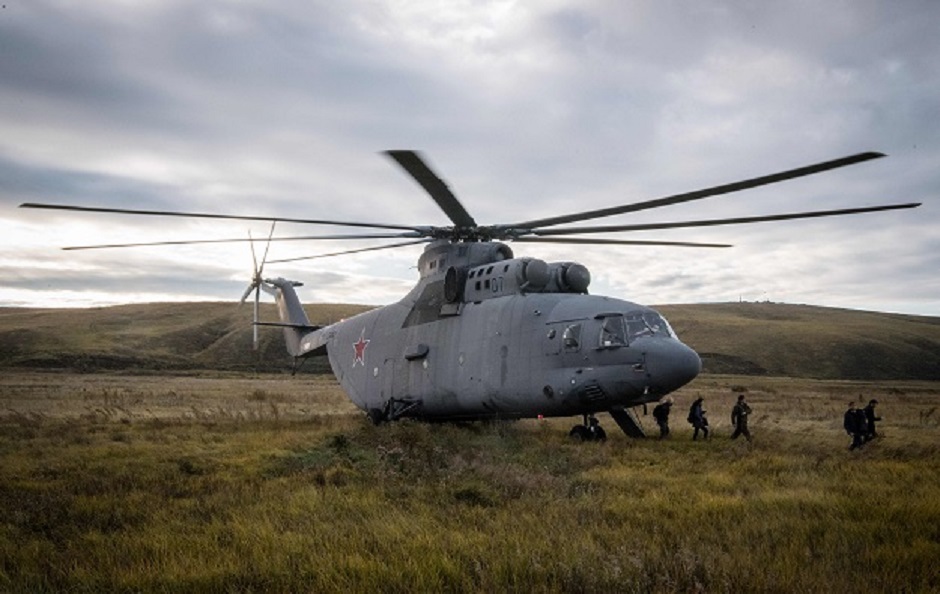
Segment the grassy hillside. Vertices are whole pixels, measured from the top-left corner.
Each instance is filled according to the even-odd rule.
[[[258,352],[252,350],[251,306],[240,307],[233,303],[158,303],[83,309],[46,309],[0,308],[0,366],[39,368],[62,368],[83,371],[118,369],[161,370],[212,369],[235,370],[260,369],[270,370],[287,369],[289,362],[279,329],[261,328]],[[320,304],[307,307],[308,316],[313,324],[328,324],[369,309],[364,306]],[[328,372],[328,366],[323,359],[307,362],[305,371]],[[275,321],[277,317],[274,305],[262,305],[261,319]]]
[[[732,303],[697,305],[672,305],[660,307],[682,339],[702,355],[706,372],[836,379],[940,379],[940,318],[911,316],[773,303]],[[231,303],[190,303],[133,305],[86,309],[0,309],[0,367],[61,368],[84,371],[115,369],[152,370],[220,369],[225,370],[288,370],[289,364],[278,329],[262,328],[259,352],[251,350],[251,310]],[[364,306],[316,304],[306,307],[312,323],[326,324],[368,309]],[[325,359],[310,360],[303,369],[308,372],[328,372]],[[262,311],[263,319],[273,320],[276,316],[273,306],[267,304]]]
[[[836,379],[940,379],[940,318],[774,303],[726,303],[722,304],[662,306],[658,308],[669,320],[680,337],[702,355],[706,372]]]

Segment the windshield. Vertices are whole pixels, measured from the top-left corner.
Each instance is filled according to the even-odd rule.
[[[658,336],[676,338],[676,336],[672,329],[663,317],[654,311],[646,311],[642,312],[635,312],[627,316],[626,321],[628,336],[629,340],[632,341],[647,336]]]

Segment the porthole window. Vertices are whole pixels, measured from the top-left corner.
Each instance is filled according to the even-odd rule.
[[[580,347],[581,324],[579,323],[568,325],[563,334],[563,344],[566,351],[571,352],[578,351]]]

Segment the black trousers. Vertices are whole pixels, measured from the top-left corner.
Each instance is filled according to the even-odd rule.
[[[693,440],[697,440],[700,429],[703,433],[703,438],[707,439],[709,431],[706,425],[695,425],[694,427]]]
[[[852,433],[853,440],[849,450],[853,450],[860,447],[864,444],[865,440],[865,434],[861,433],[862,432]]]
[[[736,439],[739,435],[744,435],[749,442],[751,439],[751,435],[746,425],[747,424],[738,424],[735,429],[731,436],[731,439]]]

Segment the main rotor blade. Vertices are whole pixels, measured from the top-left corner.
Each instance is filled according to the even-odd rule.
[[[185,240],[135,243],[70,246],[60,248],[67,251],[76,250],[82,250],[112,248],[145,247],[158,246],[229,243],[252,242],[252,239],[240,238],[229,238],[225,239],[197,240]],[[417,233],[384,234],[378,233],[374,234],[332,235],[277,237],[269,238],[268,242],[287,241],[328,240],[367,239],[390,239],[420,237]]]
[[[310,256],[273,260],[268,263],[282,263],[321,258],[350,254],[390,249],[435,241],[430,238],[426,238],[413,241],[387,245],[356,249]]]
[[[404,230],[420,232],[420,228],[411,226],[358,222],[292,218],[265,216],[230,215],[224,214],[189,212],[151,210],[78,206],[42,203],[22,203],[19,208],[60,210],[84,212],[128,214],[151,216],[168,216],[192,218],[201,218],[235,220],[248,220],[274,222],[284,222],[308,224],[317,224],[356,227],[385,229]]]
[[[607,239],[603,238],[564,238],[542,237],[522,237],[512,240],[516,242],[531,243],[583,244],[584,245],[627,245],[650,246],[692,247],[715,248],[723,248],[734,247],[730,244],[720,244],[688,242],[656,241]]]
[[[389,150],[384,153],[395,161],[423,187],[456,226],[461,227],[473,227],[477,225],[474,219],[466,210],[442,179],[436,175],[415,151],[407,150]]]
[[[717,195],[725,194],[818,173],[882,157],[887,156],[878,152],[865,152],[846,157],[802,167],[774,174],[754,178],[704,189],[626,205],[534,220],[508,226],[509,227],[531,229],[581,221],[633,212],[702,199]]]
[[[892,210],[905,209],[918,207],[922,203],[907,203],[902,204],[820,211],[811,211],[774,215],[676,222],[624,225],[616,225],[585,227],[575,227],[555,228],[531,231],[534,235],[542,237],[553,237],[561,235],[587,234],[596,233],[656,230],[678,228],[688,228],[788,220],[859,214]]]

